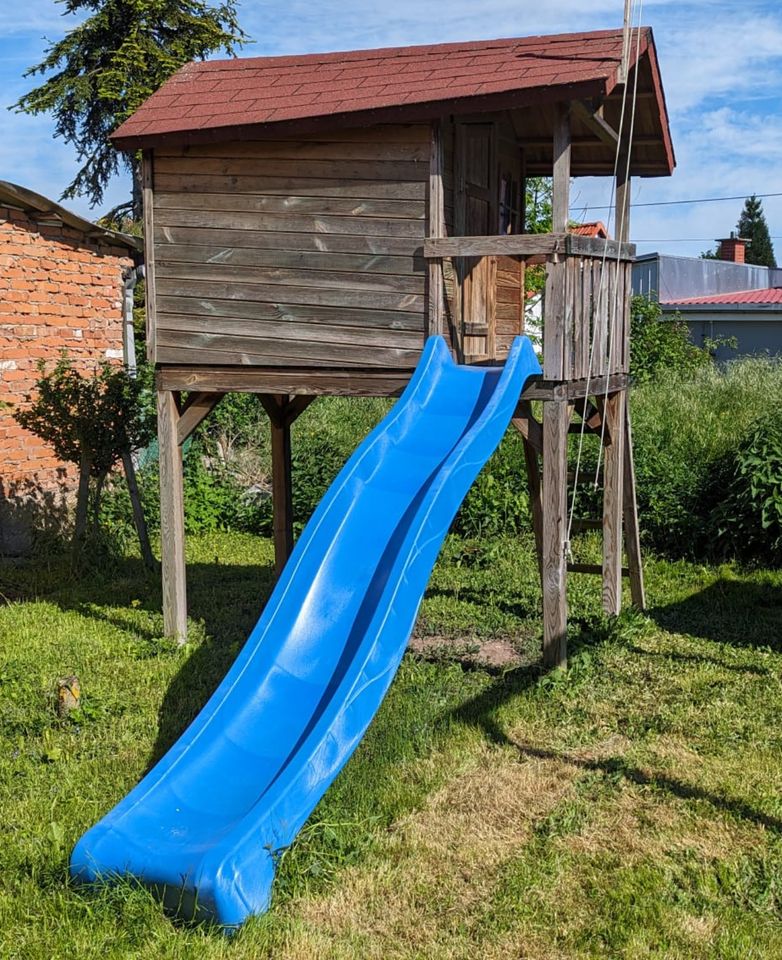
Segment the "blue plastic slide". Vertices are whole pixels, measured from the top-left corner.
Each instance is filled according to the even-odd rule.
[[[277,858],[288,847],[363,736],[390,685],[407,644],[428,579],[443,540],[463,498],[507,428],[526,379],[541,370],[528,339],[516,338],[504,367],[462,367],[454,363],[442,338],[430,337],[408,387],[388,415],[357,449],[328,491],[303,532],[249,640],[206,706],[180,739],[132,791],[76,844],[71,861],[72,877],[88,882],[129,874],[161,891],[167,905],[185,916],[212,919],[231,928],[268,909]]]

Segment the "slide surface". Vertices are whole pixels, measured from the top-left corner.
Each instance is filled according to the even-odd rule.
[[[430,337],[409,386],[382,422],[361,444],[335,480],[305,528],[252,634],[219,687],[182,737],[130,793],[77,843],[71,858],[72,877],[89,882],[129,874],[160,890],[167,906],[188,917],[211,918],[230,927],[268,909],[277,858],[291,842],[359,742],[386,693],[406,647],[426,585],[444,537],[467,491],[505,432],[527,377],[541,371],[528,339],[516,338],[504,367],[462,367],[455,364],[441,337]]]

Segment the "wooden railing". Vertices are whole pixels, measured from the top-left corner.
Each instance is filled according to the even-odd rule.
[[[427,240],[424,246],[425,257],[444,266],[446,261],[460,258],[513,257],[525,261],[527,265],[545,264],[546,280],[544,303],[544,379],[554,381],[579,380],[627,373],[629,364],[629,338],[631,283],[631,265],[635,252],[634,245],[564,234],[440,238]],[[460,315],[453,318],[462,339],[467,333]]]

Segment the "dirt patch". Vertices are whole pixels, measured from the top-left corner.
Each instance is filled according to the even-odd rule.
[[[460,663],[469,668],[485,669],[494,672],[503,672],[526,664],[528,660],[522,656],[509,639],[495,638],[488,639],[474,638],[469,639],[438,636],[413,636],[409,643],[409,650],[425,660],[440,661],[446,660]]]

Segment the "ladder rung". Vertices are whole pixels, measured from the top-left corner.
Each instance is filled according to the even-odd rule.
[[[469,322],[464,324],[464,334],[467,336],[488,336],[489,332],[489,325],[475,322]]]
[[[572,573],[587,574],[602,575],[603,570],[601,564],[579,563],[567,563],[567,571]],[[623,577],[629,577],[630,573],[629,568],[622,566],[621,573]]]
[[[572,527],[573,531],[578,532],[585,530],[602,530],[603,526],[603,521],[589,518],[574,518],[573,520]]]

